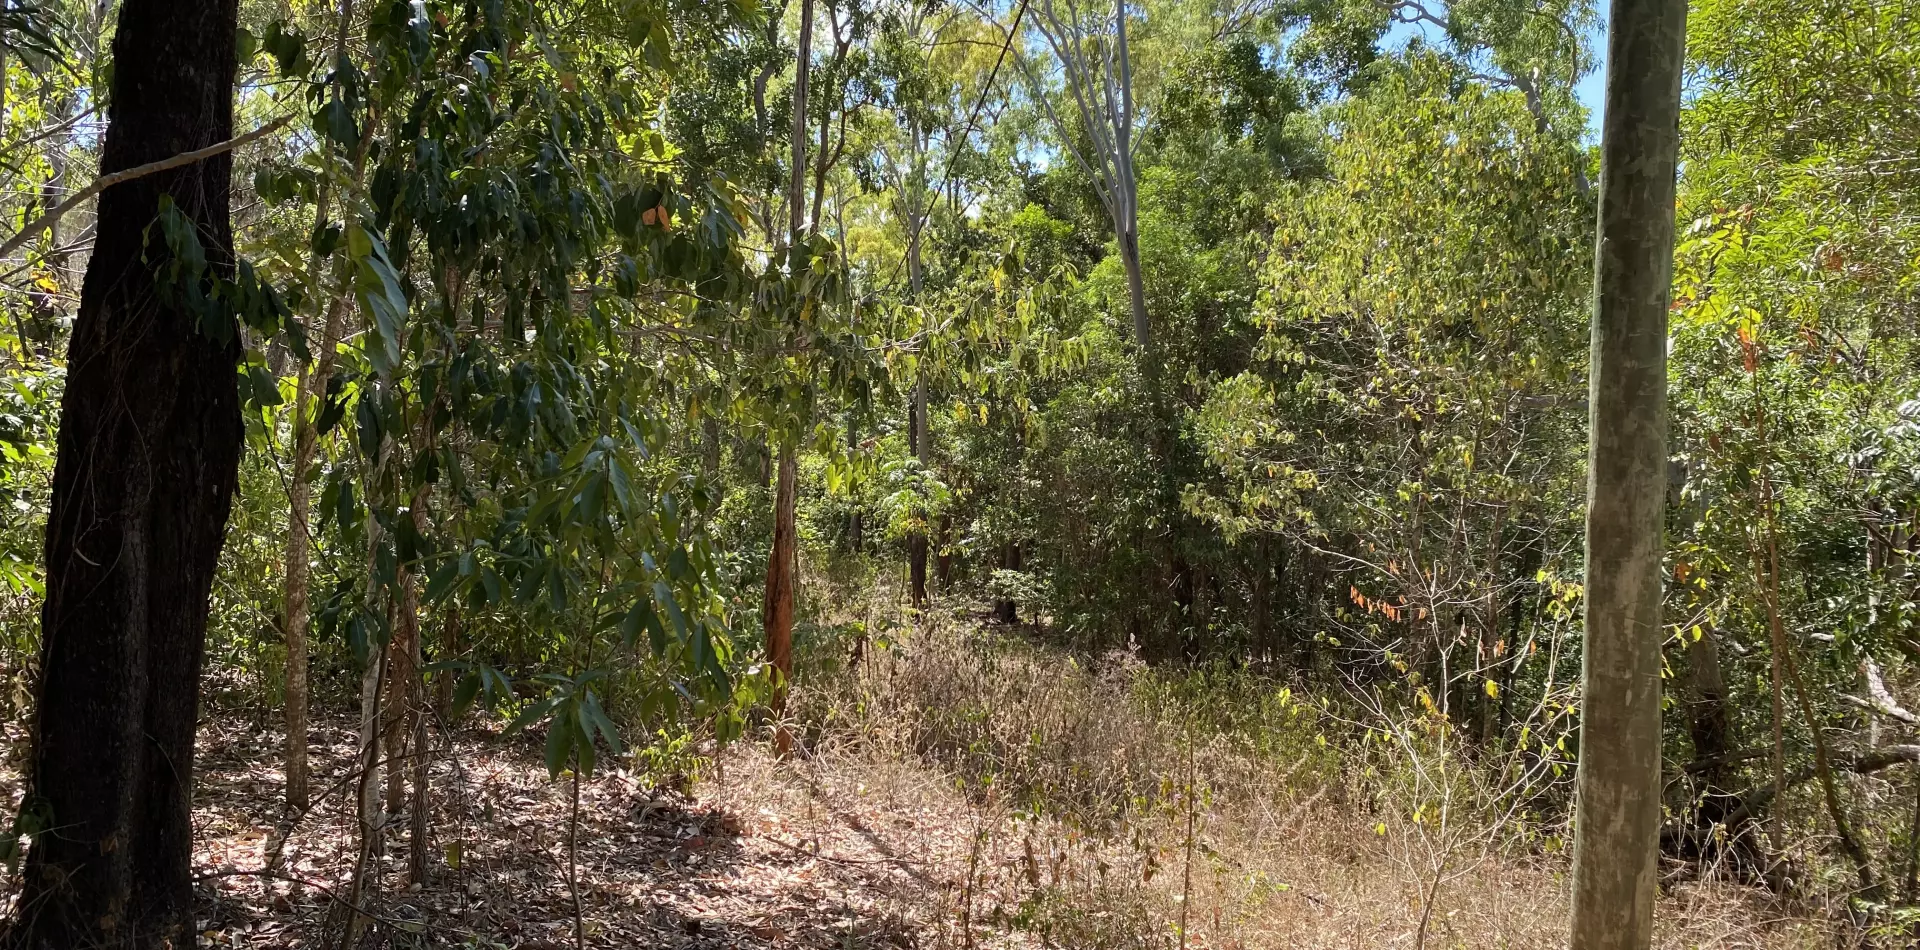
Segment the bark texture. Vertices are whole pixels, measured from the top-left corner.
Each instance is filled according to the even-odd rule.
[[[164,195],[193,223],[215,276],[232,270],[229,198],[231,158],[224,154],[110,187],[99,198],[97,237],[70,346],[46,545],[47,589],[28,808],[50,829],[32,838],[12,944],[27,948],[191,946],[190,803],[198,693],[209,595],[234,490],[243,436],[236,383],[237,335],[218,341],[160,292],[153,271],[169,260],[163,240],[144,240]],[[124,0],[119,13],[103,174],[163,159],[231,139],[236,0]]]
[[[765,589],[763,612],[768,660],[779,676],[774,688],[771,706],[776,714],[783,712],[787,690],[793,671],[794,568],[797,538],[795,515],[797,495],[797,463],[794,449],[787,447],[780,449],[775,504],[775,525]],[[783,728],[778,735],[782,745],[788,740]]]
[[[1660,814],[1660,624],[1662,527],[1666,487],[1666,331],[1671,279],[1680,82],[1684,59],[1686,0],[1614,0],[1611,10],[1597,243],[1590,399],[1591,427],[1586,560],[1585,636],[1571,938],[1573,950],[1625,950],[1650,946]]]

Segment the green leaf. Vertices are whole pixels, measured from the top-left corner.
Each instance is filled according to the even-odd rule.
[[[462,717],[471,706],[479,694],[482,686],[482,676],[476,672],[469,672],[459,680],[453,693],[451,715],[456,719]]]
[[[424,595],[427,601],[439,603],[452,589],[461,576],[459,559],[450,559],[434,570],[430,578]]]
[[[323,436],[330,432],[343,418],[345,413],[344,387],[347,379],[341,374],[335,373],[329,379],[326,390],[325,399],[316,422],[316,431],[318,435]]]
[[[566,765],[577,739],[578,721],[571,709],[560,712],[550,723],[545,749],[544,759],[551,777],[557,777]]]
[[[623,644],[630,647],[637,643],[642,632],[658,627],[658,621],[651,604],[646,598],[642,597],[627,611],[620,624]]]
[[[284,21],[276,20],[269,25],[261,46],[268,53],[273,56],[282,78],[292,78],[304,75],[312,66],[307,56],[305,38],[296,27],[289,27]]]
[[[590,689],[584,695],[581,705],[583,717],[608,743],[614,754],[620,754],[623,748],[618,736],[618,731],[604,711],[595,694]]]
[[[586,723],[576,714],[572,723],[575,733],[573,745],[576,756],[576,764],[582,776],[592,775],[597,759],[597,748]]]
[[[656,581],[653,585],[653,590],[656,600],[667,612],[673,623],[678,640],[682,643],[686,643],[689,636],[689,625],[672,591],[664,581]]]
[[[560,704],[561,700],[555,696],[532,703],[511,721],[505,731],[505,735],[512,736],[544,718]]]
[[[399,366],[409,305],[400,276],[389,258],[386,245],[375,232],[356,223],[347,230],[348,251],[355,268],[355,291],[364,310],[373,316],[366,351],[375,368],[383,373],[390,373]]]

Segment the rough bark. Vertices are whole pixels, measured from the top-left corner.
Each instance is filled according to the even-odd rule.
[[[1584,653],[1571,937],[1573,950],[1627,950],[1651,944],[1660,812],[1660,617],[1662,529],[1666,481],[1666,329],[1671,277],[1680,80],[1684,61],[1685,0],[1614,0],[1611,11],[1597,239],[1591,381]]]
[[[194,224],[215,275],[231,271],[230,156],[222,155],[110,187],[99,198],[97,236],[70,345],[46,544],[47,587],[28,809],[51,828],[33,838],[11,941],[15,946],[141,948],[191,945],[190,804],[198,694],[209,596],[233,496],[243,437],[234,367],[239,351],[237,332],[218,340],[156,290],[154,271],[168,259],[164,242],[143,240],[164,195]],[[231,138],[236,19],[235,0],[124,0],[115,37],[111,103],[101,165],[107,174],[197,149]]]
[[[793,672],[792,629],[794,614],[794,564],[797,538],[795,521],[797,466],[794,449],[783,446],[779,454],[775,509],[775,524],[765,588],[763,612],[768,659],[777,676],[770,705],[776,716],[784,711],[787,689]],[[779,732],[779,741],[783,748],[789,740],[784,729]]]
[[[458,657],[463,651],[463,638],[460,611],[457,603],[447,603],[442,608],[444,613],[436,651],[436,661]],[[451,730],[453,726],[453,694],[455,686],[455,677],[451,671],[443,671],[435,678],[434,717],[442,730]]]
[[[1693,763],[1690,767],[1708,794],[1727,791],[1726,782],[1731,776],[1729,756],[1733,753],[1730,719],[1726,701],[1726,690],[1716,632],[1703,626],[1698,639],[1689,646],[1690,661],[1689,678],[1692,695],[1688,702],[1689,733],[1694,752]]]

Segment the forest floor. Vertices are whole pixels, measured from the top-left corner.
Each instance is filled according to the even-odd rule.
[[[739,742],[708,762],[695,779],[657,786],[613,759],[579,785],[576,863],[583,946],[601,948],[889,948],[1108,947],[1138,950],[1419,947],[1564,947],[1564,857],[1475,850],[1438,854],[1407,824],[1389,824],[1337,788],[1287,787],[1293,776],[1244,776],[1234,781],[1273,780],[1262,794],[1207,793],[1094,834],[1045,817],[1018,793],[957,776],[869,727],[860,735],[809,735],[800,753],[777,762],[762,742]],[[569,776],[552,781],[541,762],[540,739],[471,727],[431,764],[435,808],[428,882],[408,884],[405,820],[397,821],[363,906],[377,916],[358,948],[466,947],[535,950],[575,947],[575,907],[568,881]],[[202,725],[195,805],[200,947],[311,948],[334,946],[356,856],[353,723],[341,717],[313,730],[315,807],[283,837],[281,734],[257,716],[217,714]],[[1748,887],[1699,880],[1669,888],[1658,911],[1663,949],[1843,946],[1809,908],[1789,909]],[[1072,698],[1136,749],[1152,740],[1109,695]],[[1029,704],[1004,710],[1011,726],[1061,713],[1029,695]],[[1031,681],[1055,692],[1085,685],[1035,669]],[[20,776],[0,769],[0,793],[17,803]],[[1012,661],[996,661],[995,679],[1004,684],[1025,676]]]
[[[691,789],[654,787],[616,765],[580,782],[576,863],[584,946],[665,948],[856,947],[988,946],[1027,943],[980,917],[970,939],[957,934],[970,859],[980,882],[982,854],[969,854],[973,818],[965,801],[931,776],[838,767],[800,757],[778,764],[760,748],[744,744],[727,751]],[[397,820],[373,896],[361,903],[379,916],[361,947],[467,946],[530,949],[575,947],[573,897],[568,881],[569,775],[550,781],[536,739],[508,740],[470,729],[433,768],[436,810],[430,878],[423,888],[406,883],[405,820]],[[195,867],[202,880],[202,947],[319,947],[339,925],[336,898],[346,896],[356,855],[351,821],[353,732],[346,722],[315,730],[314,787],[332,790],[288,836],[277,874],[264,873],[281,811],[278,761],[281,734],[235,719],[210,722],[202,731]]]

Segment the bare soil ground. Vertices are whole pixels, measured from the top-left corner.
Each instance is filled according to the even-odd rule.
[[[964,888],[953,872],[967,865],[969,811],[964,800],[931,781],[920,787],[890,779],[884,798],[852,772],[818,767],[802,757],[778,765],[757,750],[744,745],[728,752],[692,790],[651,787],[617,766],[581,781],[576,862],[586,947],[734,948],[777,947],[919,947],[954,922],[949,907]],[[537,949],[575,946],[572,892],[568,883],[569,776],[550,782],[535,739],[507,740],[473,729],[432,766],[435,811],[430,878],[422,887],[406,881],[406,820],[395,819],[374,892],[361,905],[378,917],[363,946],[468,946]],[[278,732],[221,720],[203,729],[199,779],[197,871],[203,876],[203,947],[318,947],[338,922],[356,858],[353,828],[353,734],[345,724],[315,731],[315,790],[330,790],[286,838],[277,871],[268,871],[281,810]],[[984,924],[969,945],[1005,941]]]

